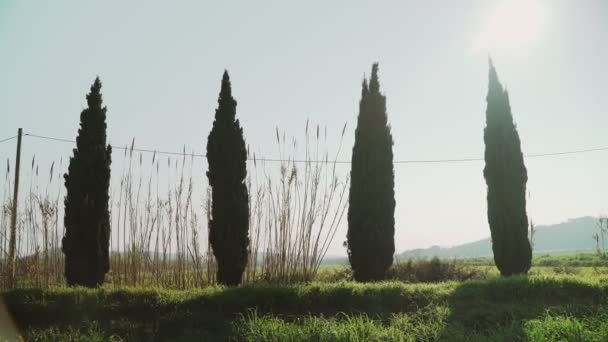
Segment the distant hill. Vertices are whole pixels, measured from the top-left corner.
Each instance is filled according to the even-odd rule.
[[[597,219],[592,217],[582,217],[569,220],[565,222],[553,225],[541,226],[537,226],[534,241],[534,254],[550,254],[571,253],[579,251],[593,251],[595,248],[595,242],[591,236],[598,231],[597,224]],[[417,249],[409,250],[397,255],[397,259],[423,258],[427,258],[435,256],[442,258],[459,258],[492,256],[491,242],[490,238],[447,248],[436,246],[424,249]]]
[[[580,217],[553,225],[538,226],[534,240],[534,254],[560,254],[595,251],[595,242],[592,237],[598,230],[596,217]],[[396,259],[406,259],[429,258],[436,256],[442,258],[492,257],[491,240],[487,238],[482,240],[451,247],[432,246],[428,248],[408,250],[396,255]],[[331,266],[348,264],[348,258],[340,255],[326,255],[322,262],[322,266]],[[168,253],[167,258],[172,261],[176,258],[175,254]],[[264,254],[260,252],[258,256],[258,264],[262,261]],[[50,252],[50,254],[61,253],[60,249]],[[27,259],[33,256],[27,256],[20,259]],[[118,254],[114,250],[111,254]]]

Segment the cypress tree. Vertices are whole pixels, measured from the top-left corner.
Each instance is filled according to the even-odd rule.
[[[392,265],[395,248],[394,243],[394,213],[395,207],[393,157],[393,141],[386,111],[386,98],[380,91],[378,76],[378,63],[372,65],[372,72],[368,87],[367,80],[363,81],[359,112],[352,155],[350,191],[349,196],[348,223],[347,242],[348,254],[354,277],[358,281],[374,281],[383,279],[388,268]]]
[[[484,175],[487,186],[487,210],[488,220],[491,232],[492,246],[495,263],[502,275],[507,276],[515,274],[526,274],[530,268],[532,255],[530,243],[528,239],[528,218],[526,212],[526,192],[527,172],[524,162],[520,144],[520,139],[511,112],[508,93],[500,83],[494,66],[490,59],[489,80],[489,87],[487,96],[486,125],[484,131],[485,153],[485,162]]]
[[[221,284],[232,286],[240,284],[242,279],[242,275],[247,264],[249,241],[249,212],[248,191],[245,182],[247,172],[246,167],[247,152],[242,129],[236,115],[236,109],[237,103],[232,96],[231,87],[228,72],[224,71],[213,127],[207,140],[207,153],[208,167],[207,176],[211,187],[212,199],[211,217],[209,223],[209,240],[215,257],[217,261],[217,281]]]
[[[101,84],[100,79],[96,78],[86,98],[89,106],[80,113],[80,127],[76,141],[76,147],[70,160],[68,171],[64,176],[66,190],[64,223],[65,229],[65,234],[62,240],[62,250],[65,255],[65,275],[67,284],[71,286],[76,285],[92,287],[100,286],[104,281],[105,275],[109,270],[109,251],[110,231],[109,200],[110,167],[111,161],[111,146],[106,145],[106,113],[107,109],[102,103]]]

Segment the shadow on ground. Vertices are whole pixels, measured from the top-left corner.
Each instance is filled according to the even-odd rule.
[[[289,322],[298,317],[322,317],[339,320],[347,316],[363,315],[384,324],[390,324],[396,315],[402,314],[419,320],[414,327],[427,332],[425,340],[459,341],[480,340],[506,341],[525,340],[528,336],[528,322],[546,317],[547,313],[572,317],[593,317],[600,311],[606,312],[608,284],[590,282],[570,277],[510,277],[456,283],[409,285],[396,282],[373,284],[336,283],[289,286],[260,284],[227,289],[214,288],[188,291],[174,291],[147,289],[57,289],[53,290],[19,289],[2,293],[8,309],[21,331],[33,329],[90,330],[106,337],[112,333],[131,341],[171,340],[178,336],[180,340],[227,340],[234,331],[232,323],[254,309],[260,316],[268,315]]]
[[[445,341],[475,340],[508,341],[524,341],[529,339],[529,332],[526,328],[526,324],[531,321],[559,315],[575,318],[593,317],[597,312],[603,310],[607,296],[606,288],[578,281],[573,278],[556,279],[552,278],[529,278],[525,276],[518,276],[505,279],[501,278],[484,281],[465,282],[457,286],[448,300],[449,311],[440,340]]]

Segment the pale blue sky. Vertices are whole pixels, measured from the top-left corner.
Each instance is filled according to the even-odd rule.
[[[328,128],[330,149],[334,149],[344,121],[348,123],[341,160],[350,158],[362,79],[374,61],[380,62],[380,77],[395,141],[395,159],[432,159],[482,157],[487,81],[487,55],[491,52],[501,80],[508,88],[524,151],[528,154],[608,146],[608,43],[608,1],[533,1],[533,7],[516,7],[516,15],[505,1],[237,1],[26,1],[0,0],[0,139],[14,134],[19,126],[32,133],[73,139],[86,94],[96,74],[101,77],[105,102],[108,107],[108,133],[112,144],[125,144],[135,136],[138,146],[179,151],[184,144],[202,154],[212,121],[223,69],[228,68],[248,144],[268,157],[277,157],[274,126],[300,137],[307,118]],[[455,164],[396,165],[396,241],[397,251],[437,244],[447,246],[488,236],[482,161]],[[608,151],[541,159],[528,159],[530,200],[527,213],[540,225],[580,216],[608,213]],[[24,140],[24,159],[29,161],[34,151],[42,163],[71,153],[67,145],[30,139]],[[13,156],[15,144],[0,144],[0,161]],[[340,245],[346,230],[341,228],[330,254],[344,253]],[[202,163],[198,174],[203,177],[205,167]]]

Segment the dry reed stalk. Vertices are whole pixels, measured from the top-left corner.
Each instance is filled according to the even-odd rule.
[[[111,270],[107,278],[108,286],[147,286],[177,288],[204,287],[215,283],[216,264],[208,240],[207,224],[210,213],[210,196],[193,153],[187,155],[184,147],[182,155],[173,159],[169,157],[165,168],[156,153],[152,154],[150,162],[144,163],[144,155],[134,153],[135,138],[124,150],[122,168],[111,191],[110,206],[112,227],[111,242]],[[305,145],[305,164],[299,165],[295,160],[297,145],[295,139],[287,145],[285,135],[276,130],[279,157],[288,161],[269,167],[252,153],[247,181],[250,197],[250,240],[248,264],[243,279],[247,283],[263,280],[277,282],[307,281],[314,277],[342,219],[346,206],[345,191],[349,180],[336,172],[336,162],[340,148],[332,162],[319,145],[328,142],[320,137],[319,126],[311,140],[307,122]],[[18,222],[18,286],[63,286],[63,256],[60,243],[64,233],[62,200],[65,192],[61,176],[64,171],[61,158],[59,164],[51,163],[47,186],[39,187],[38,167],[33,157],[30,172],[30,186]],[[6,258],[8,219],[10,215],[10,168],[7,164],[2,200],[5,204],[0,212],[0,262],[3,266]],[[161,190],[160,182],[166,173],[167,189]],[[196,201],[197,193],[207,193],[201,204]]]
[[[333,160],[329,159],[327,151],[319,152],[320,128],[316,127],[315,140],[311,143],[309,136],[308,121],[306,125],[305,154],[304,166],[299,168],[293,156],[286,156],[286,138],[276,130],[276,136],[280,159],[287,160],[279,165],[278,181],[274,182],[264,167],[266,181],[263,191],[264,223],[264,254],[262,264],[263,277],[266,281],[281,282],[309,281],[313,279],[334,237],[345,211],[347,201],[345,196],[348,183],[347,177],[341,178],[336,171],[336,166],[346,126],[344,126],[339,147]],[[292,155],[296,155],[297,145],[295,140],[291,143]],[[314,150],[310,149],[314,142]]]

